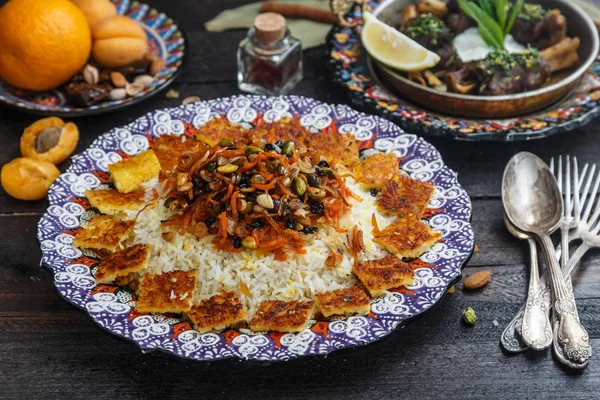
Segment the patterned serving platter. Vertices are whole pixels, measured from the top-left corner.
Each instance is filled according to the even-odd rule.
[[[83,116],[103,113],[126,107],[140,102],[160,92],[171,84],[180,72],[186,58],[187,41],[185,35],[176,22],[164,14],[147,5],[137,1],[125,0],[110,0],[116,5],[118,15],[126,15],[138,22],[144,29],[148,37],[149,51],[159,57],[165,59],[166,67],[156,76],[154,81],[151,85],[134,97],[129,97],[122,100],[103,101],[86,108],[79,108],[69,105],[60,90],[53,90],[42,92],[35,92],[25,91],[14,87],[0,79],[0,102],[37,114],[57,116]]]
[[[86,311],[95,322],[109,332],[132,341],[144,351],[160,350],[186,359],[203,360],[235,359],[268,361],[285,360],[308,355],[325,355],[334,350],[369,343],[389,334],[411,319],[433,307],[460,277],[462,268],[473,252],[474,238],[470,222],[472,209],[469,197],[457,180],[457,174],[445,166],[439,153],[433,146],[415,135],[407,134],[388,120],[358,112],[345,105],[329,105],[309,98],[293,96],[279,97],[237,96],[193,103],[175,108],[154,111],[123,127],[115,128],[99,137],[86,151],[72,158],[72,165],[51,187],[48,197],[50,205],[38,225],[38,237],[43,256],[40,264],[53,271],[55,288],[67,301]],[[136,295],[124,288],[96,284],[93,274],[97,260],[72,246],[73,236],[92,211],[82,198],[86,189],[96,188],[108,180],[107,165],[149,148],[149,138],[167,134],[185,135],[191,128],[199,128],[209,120],[221,115],[235,123],[251,124],[259,116],[268,122],[297,114],[303,126],[324,135],[333,124],[342,132],[354,134],[360,142],[361,156],[379,152],[393,152],[402,159],[401,168],[414,178],[432,182],[436,188],[429,207],[436,210],[427,220],[429,225],[443,234],[443,239],[413,264],[417,279],[413,286],[390,293],[374,301],[370,316],[356,316],[333,322],[320,322],[298,334],[254,334],[232,330],[219,334],[207,333],[201,334],[177,316],[141,315],[134,310]]]
[[[389,91],[376,77],[369,66],[369,58],[360,40],[360,32],[362,28],[362,10],[357,4],[346,15],[348,21],[359,23],[355,28],[346,28],[338,25],[334,26],[327,37],[328,58],[328,69],[335,84],[342,88],[355,106],[368,112],[382,116],[396,123],[407,131],[427,135],[442,135],[465,140],[487,140],[502,141],[523,140],[546,137],[552,134],[569,131],[587,123],[595,116],[600,114],[598,102],[600,98],[600,57],[595,61],[591,69],[584,76],[578,87],[567,97],[548,109],[529,115],[516,118],[497,120],[483,120],[446,116],[416,106],[398,97]],[[365,4],[365,10],[375,10],[384,0],[368,0]]]

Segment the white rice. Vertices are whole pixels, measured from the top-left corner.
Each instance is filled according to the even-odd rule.
[[[199,239],[188,233],[184,235],[176,234],[170,243],[162,238],[161,220],[169,219],[171,212],[164,205],[164,200],[147,207],[140,212],[135,225],[133,242],[149,244],[152,249],[147,273],[161,273],[176,270],[198,270],[198,280],[194,295],[194,302],[210,297],[221,291],[235,292],[252,316],[263,300],[276,299],[287,301],[312,299],[316,293],[350,287],[357,283],[352,271],[353,260],[346,248],[346,234],[337,232],[333,229],[321,226],[316,234],[306,236],[306,254],[290,257],[285,261],[275,260],[273,254],[259,255],[254,251],[244,250],[238,253],[215,249],[212,243],[214,235]],[[361,260],[381,258],[389,253],[380,246],[372,242],[372,214],[377,211],[375,198],[348,178],[347,186],[362,198],[362,202],[351,200],[352,207],[350,212],[341,219],[340,226],[345,229],[350,229],[355,225],[363,231],[366,250],[361,255]],[[342,264],[334,269],[324,265],[329,252],[344,248]],[[394,216],[387,216],[377,213],[378,226],[383,229],[394,220]],[[242,283],[249,288],[250,297],[240,293],[240,287]],[[148,201],[151,197],[152,189],[148,188]],[[162,188],[156,186],[156,190],[162,194]]]

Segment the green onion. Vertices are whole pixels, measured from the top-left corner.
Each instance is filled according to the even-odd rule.
[[[515,4],[514,4],[512,8],[511,15],[504,29],[504,33],[505,35],[509,34],[512,29],[515,20],[521,11],[524,5],[525,1],[523,0],[517,0]]]
[[[473,19],[478,25],[482,37],[487,44],[495,48],[504,49],[504,33],[500,25],[489,15],[481,8],[471,1],[465,0],[459,0],[459,6],[463,12]]]

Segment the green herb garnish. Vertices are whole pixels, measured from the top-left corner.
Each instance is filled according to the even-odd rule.
[[[434,45],[437,44],[437,35],[445,30],[445,24],[440,20],[428,12],[417,16],[413,21],[410,27],[406,28],[405,34],[412,39],[416,39],[424,36],[431,35],[430,44]]]
[[[547,12],[541,5],[537,4],[533,4],[525,3],[522,9],[518,16],[518,18],[526,20],[532,22],[536,22],[540,20],[546,16]]]
[[[521,11],[524,4],[524,0],[517,0],[513,6],[509,7],[508,0],[477,0],[477,4],[469,0],[459,0],[459,5],[462,10],[477,23],[482,37],[487,44],[495,48],[504,49],[504,42],[506,35],[508,35],[512,29],[514,21]]]

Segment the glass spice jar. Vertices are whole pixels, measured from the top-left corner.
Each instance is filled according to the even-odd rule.
[[[253,25],[249,30],[246,38],[240,42],[237,52],[238,76],[238,86],[242,91],[264,95],[279,95],[287,93],[302,79],[302,54],[301,41],[292,37],[283,16],[276,13],[263,13],[256,17]]]

